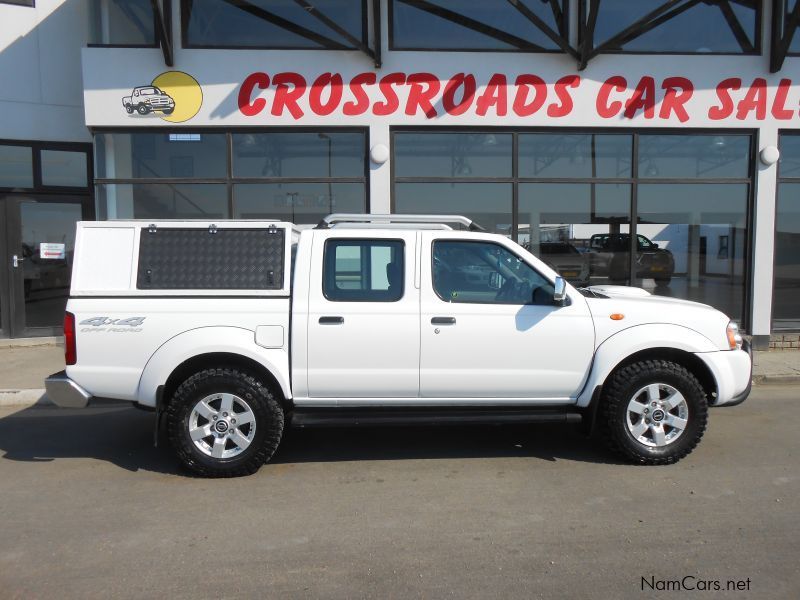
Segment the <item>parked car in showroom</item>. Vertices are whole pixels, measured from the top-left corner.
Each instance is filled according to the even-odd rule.
[[[589,247],[592,254],[591,261],[593,275],[607,276],[612,282],[622,282],[627,280],[629,271],[631,239],[629,233],[605,233],[591,235]],[[669,250],[660,248],[658,244],[639,234],[637,238],[637,246],[635,262],[635,278],[653,278],[658,285],[665,285],[669,284],[674,273],[675,264],[673,255]]]
[[[539,247],[539,258],[551,267],[569,282],[580,287],[589,285],[590,273],[589,258],[569,242],[540,242]]]

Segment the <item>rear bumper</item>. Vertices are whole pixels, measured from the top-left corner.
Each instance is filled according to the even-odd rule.
[[[68,377],[65,371],[61,371],[51,375],[45,379],[46,394],[50,400],[60,407],[65,408],[85,408],[89,403],[92,398],[92,395]]]

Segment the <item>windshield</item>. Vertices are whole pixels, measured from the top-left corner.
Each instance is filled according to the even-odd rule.
[[[150,88],[143,88],[140,90],[140,94],[143,95],[155,95],[160,94],[160,90],[156,89],[158,88],[148,87]]]

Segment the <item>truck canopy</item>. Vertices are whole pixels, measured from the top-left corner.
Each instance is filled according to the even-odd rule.
[[[249,296],[277,297],[290,295],[291,247],[299,239],[299,232],[291,223],[276,221],[248,221],[226,222],[196,221],[128,221],[78,222],[75,251],[81,258],[73,267],[71,293],[74,297],[118,296]]]

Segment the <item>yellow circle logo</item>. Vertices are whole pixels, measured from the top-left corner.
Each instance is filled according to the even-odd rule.
[[[184,122],[194,117],[199,111],[202,104],[203,96],[200,84],[191,76],[181,71],[170,71],[158,75],[151,84],[162,91],[174,101],[174,109],[170,111],[163,111],[158,114],[165,121],[176,123]]]

